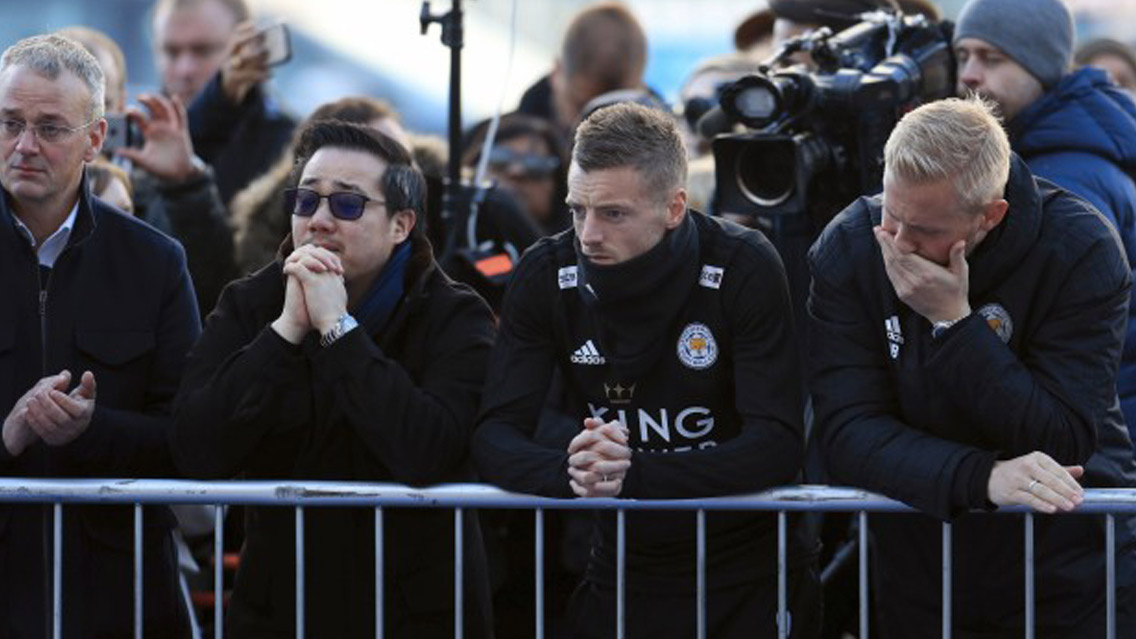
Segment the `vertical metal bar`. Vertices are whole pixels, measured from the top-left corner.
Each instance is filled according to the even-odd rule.
[[[63,511],[61,502],[55,502],[53,509],[53,577],[52,593],[53,599],[53,639],[61,639],[62,635],[62,548],[62,523]]]
[[[305,617],[304,613],[305,603],[304,531],[303,506],[296,505],[295,510],[295,580],[296,616],[295,620],[296,626],[295,631],[297,639],[304,639],[305,633]]]
[[[618,509],[617,514],[617,582],[616,617],[616,639],[624,639],[625,635],[625,515],[624,509]]]
[[[1034,521],[1032,513],[1028,512],[1025,515],[1025,610],[1025,635],[1026,639],[1034,639],[1035,633],[1034,625],[1035,621],[1034,565]]]
[[[376,639],[382,639],[384,635],[384,599],[385,595],[384,586],[385,573],[384,562],[384,531],[383,510],[380,505],[374,508],[374,523],[375,535],[374,542],[375,564],[375,617]]]
[[[214,639],[223,639],[223,613],[224,593],[223,589],[224,569],[224,517],[225,509],[223,505],[216,504],[214,512]]]
[[[777,617],[778,639],[787,639],[789,635],[789,627],[787,610],[787,511],[778,511],[778,606]]]
[[[464,589],[463,584],[464,580],[463,543],[463,509],[456,508],[454,522],[455,530],[454,536],[455,568],[454,596],[455,624],[454,639],[463,639],[463,623],[464,619],[463,602]]]
[[[134,508],[134,639],[143,639],[143,548],[142,544],[143,512],[142,504],[136,503]]]
[[[698,639],[706,639],[706,582],[705,511],[700,508],[696,514],[696,555],[697,559],[696,586],[696,629]]]
[[[535,590],[536,594],[535,609],[535,616],[536,622],[535,639],[544,639],[545,612],[544,607],[545,598],[544,589],[544,511],[541,507],[534,510],[535,520],[534,544],[535,554],[535,571],[536,577]]]
[[[859,566],[859,623],[860,637],[869,637],[869,615],[868,564],[868,516],[866,511],[860,511],[859,516],[858,534]]]
[[[942,639],[950,639],[952,632],[952,524],[948,522],[943,522],[942,527]]]
[[[1116,639],[1116,578],[1115,571],[1116,565],[1115,547],[1115,519],[1113,514],[1109,513],[1106,518],[1106,639]]]

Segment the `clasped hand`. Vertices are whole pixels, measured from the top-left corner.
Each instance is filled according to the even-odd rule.
[[[931,323],[958,320],[970,314],[969,297],[969,277],[965,240],[960,240],[951,247],[949,264],[944,267],[896,244],[895,234],[878,226],[873,230],[881,251],[886,272],[899,299]]]
[[[4,444],[11,455],[19,455],[29,446],[40,440],[51,446],[59,446],[69,443],[81,435],[89,425],[95,408],[96,390],[95,376],[89,371],[84,372],[79,384],[68,393],[67,389],[71,381],[70,371],[64,370],[58,374],[41,379],[18,400],[4,421],[2,435]]]
[[[283,271],[286,278],[285,303],[281,314],[272,324],[274,330],[290,343],[298,344],[311,330],[327,333],[346,311],[347,299],[342,262],[337,255],[326,249],[310,244],[296,248],[284,262]]]
[[[624,479],[631,465],[631,452],[626,428],[617,420],[606,422],[593,418],[584,419],[584,428],[568,445],[570,486],[578,497],[616,497],[621,493]]]

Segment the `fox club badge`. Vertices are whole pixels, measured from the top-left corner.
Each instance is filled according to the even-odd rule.
[[[1013,334],[1013,322],[1009,314],[1004,307],[996,303],[991,303],[983,306],[976,311],[982,317],[983,317],[987,324],[1003,342],[1008,344]]]
[[[678,357],[683,364],[692,369],[699,370],[707,369],[715,363],[718,353],[718,345],[710,330],[704,323],[691,323],[685,327],[678,341],[677,350]]]

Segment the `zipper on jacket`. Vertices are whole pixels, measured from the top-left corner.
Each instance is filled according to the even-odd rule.
[[[40,329],[41,345],[41,378],[48,376],[48,349],[47,326],[47,315],[46,315],[48,296],[48,290],[54,268],[50,268],[45,282],[42,274],[43,270],[37,259],[36,264],[36,273],[37,283],[39,287],[38,296],[38,309]]]

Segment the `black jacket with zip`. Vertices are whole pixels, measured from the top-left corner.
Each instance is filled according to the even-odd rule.
[[[813,285],[809,303],[811,387],[819,441],[833,482],[868,488],[912,505],[927,515],[878,515],[871,517],[881,626],[900,637],[935,636],[939,631],[941,520],[953,519],[953,588],[956,637],[1015,636],[1024,625],[1023,528],[1021,516],[968,514],[968,510],[990,508],[986,489],[994,463],[1041,450],[1063,465],[1084,465],[1086,487],[1133,487],[1136,467],[1117,397],[1116,378],[1125,331],[1131,275],[1119,238],[1107,221],[1085,201],[1033,175],[1016,155],[1004,197],[1010,204],[1005,218],[968,257],[970,315],[934,339],[929,322],[896,298],[872,230],[881,220],[881,198],[860,198],[834,219],[810,251]],[[1038,636],[1090,637],[1104,621],[1104,516],[1036,516]],[[1136,580],[1131,517],[1118,517],[1118,584],[1130,587]]]
[[[226,288],[192,354],[177,402],[173,449],[178,468],[193,477],[366,481],[420,485],[473,480],[468,450],[489,350],[495,331],[492,313],[481,298],[437,269],[426,239],[414,239],[403,298],[382,335],[370,336],[359,326],[325,349],[313,332],[298,346],[287,342],[269,326],[282,310],[286,290],[281,259]],[[375,636],[374,509],[311,508],[305,518],[307,635],[346,638]],[[453,513],[436,509],[388,509],[384,516],[386,637],[452,637],[454,565]],[[291,508],[249,507],[246,537],[229,618],[230,634],[236,638],[295,636],[295,526]],[[474,513],[465,515],[465,634],[470,637],[488,637],[490,613],[484,552]]]
[[[97,387],[96,408],[88,429],[71,443],[55,447],[38,441],[14,458],[0,445],[0,471],[6,477],[169,477],[175,473],[167,442],[172,419],[169,413],[188,351],[200,333],[197,305],[183,250],[174,240],[88,194],[85,179],[81,186],[77,218],[68,242],[49,274],[42,273],[32,246],[16,227],[8,193],[0,204],[0,288],[5,296],[0,308],[0,414],[7,416],[19,398],[42,378],[69,369],[74,384],[87,369],[94,373]],[[69,506],[64,508],[63,637],[130,637],[133,625],[133,518],[130,506]],[[51,537],[50,505],[0,505],[0,638],[44,636],[50,611]],[[188,623],[176,586],[176,554],[170,532],[176,521],[167,507],[146,507],[144,516],[145,618],[146,636],[181,636]]]

